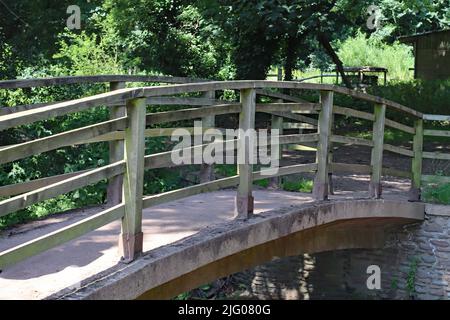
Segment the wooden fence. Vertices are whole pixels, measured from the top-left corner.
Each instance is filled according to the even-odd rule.
[[[222,82],[210,81],[196,82],[191,79],[162,77],[99,76],[6,81],[0,82],[0,89],[9,89],[81,83],[110,82],[110,92],[64,102],[0,108],[0,131],[100,106],[108,106],[110,110],[110,120],[23,143],[0,147],[0,165],[67,146],[105,141],[110,143],[110,163],[102,167],[0,187],[0,196],[7,199],[0,201],[0,217],[10,214],[33,204],[64,194],[108,178],[108,209],[73,224],[0,253],[0,269],[59,245],[119,219],[122,221],[121,248],[124,261],[133,261],[142,251],[142,209],[196,194],[237,186],[236,207],[236,219],[250,218],[253,211],[252,185],[255,180],[277,177],[304,172],[315,172],[313,195],[317,200],[327,200],[329,192],[330,174],[338,172],[364,173],[370,175],[369,195],[373,198],[381,198],[382,175],[388,175],[411,178],[411,200],[419,201],[421,182],[434,178],[422,174],[422,158],[429,158],[450,160],[450,154],[423,153],[423,136],[450,136],[450,131],[423,130],[423,121],[450,120],[450,116],[438,116],[426,115],[392,101],[378,97],[332,85],[276,81],[230,81]],[[280,129],[280,145],[297,144],[313,145],[316,155],[316,162],[286,166],[269,175],[263,170],[255,171],[249,161],[238,164],[238,175],[214,180],[211,165],[202,165],[199,184],[177,190],[154,195],[143,195],[144,170],[175,166],[171,161],[171,151],[145,155],[145,137],[169,136],[177,128],[146,128],[153,125],[191,119],[202,119],[206,127],[215,127],[215,115],[239,114],[239,129],[251,129],[255,128],[255,115],[258,111],[272,115],[272,129]],[[333,120],[336,115],[373,121],[372,140],[333,134]],[[330,151],[332,144],[346,144],[367,146],[372,148],[370,165],[334,163]],[[390,127],[413,135],[413,149],[409,149],[384,143],[384,127]],[[411,158],[412,168],[410,172],[395,170],[383,167],[383,151],[393,152]],[[334,97],[337,93],[374,104],[373,112],[369,113],[335,105]],[[317,92],[321,99],[316,103],[306,102],[296,97],[274,91],[274,89],[308,90]],[[285,119],[301,122],[317,132],[296,134],[283,134]],[[394,110],[415,119],[414,125],[406,125],[386,118],[386,109]],[[186,109],[146,114],[146,105],[185,105]],[[224,101],[216,98],[216,93],[225,90],[233,90],[240,93],[240,101]],[[157,86],[126,88],[126,82],[152,82],[161,84]],[[226,146],[234,150],[239,148],[239,137]],[[258,103],[257,96],[269,97],[272,102]],[[206,148],[206,144],[192,147],[186,149]],[[202,94],[197,97],[185,97],[192,93]],[[246,160],[251,149],[246,148]],[[441,178],[442,181],[450,181],[449,177]]]

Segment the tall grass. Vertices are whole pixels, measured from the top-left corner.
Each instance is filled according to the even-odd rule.
[[[383,67],[388,69],[387,80],[396,82],[413,80],[414,72],[409,69],[414,67],[414,59],[412,47],[398,42],[391,44],[384,43],[379,37],[374,36],[367,38],[364,34],[359,32],[354,37],[350,37],[343,41],[337,42],[334,46],[340,59],[346,67],[362,66],[368,66]],[[302,79],[320,75],[320,70],[311,64],[306,70],[293,70],[294,79]],[[273,66],[269,72],[268,80],[276,80],[277,68]],[[326,77],[322,79],[323,83],[335,83],[335,77]],[[318,83],[322,81],[320,78],[308,80],[308,82]],[[332,72],[324,72],[329,74]]]
[[[412,47],[398,42],[391,44],[384,43],[380,38],[374,36],[367,38],[363,33],[358,33],[355,37],[346,39],[345,41],[338,43],[338,55],[343,62],[345,66],[370,66],[383,67],[388,69],[388,79],[400,81],[411,80],[413,77],[413,72],[408,69],[414,67],[414,59]]]

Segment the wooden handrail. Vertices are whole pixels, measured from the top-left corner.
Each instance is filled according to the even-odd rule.
[[[212,91],[230,89],[240,90],[253,88],[258,89],[270,88],[289,89],[318,90],[332,91],[349,95],[353,97],[372,102],[379,103],[406,113],[422,118],[422,113],[416,111],[391,101],[381,98],[332,85],[294,82],[257,80],[253,81],[247,80],[240,80],[238,81],[214,81],[199,83],[179,84],[164,86],[123,89],[65,102],[49,105],[34,109],[1,116],[0,117],[0,131],[16,126],[21,125],[88,109],[96,106],[103,105],[119,104],[129,99],[144,97],[151,97],[173,95],[185,93]]]
[[[112,82],[144,82],[167,83],[186,83],[210,81],[207,79],[193,78],[183,77],[161,76],[131,75],[98,75],[94,76],[74,76],[52,77],[45,78],[25,79],[6,80],[0,81],[0,89],[10,89],[25,88],[40,87],[64,85],[75,84],[111,83]]]

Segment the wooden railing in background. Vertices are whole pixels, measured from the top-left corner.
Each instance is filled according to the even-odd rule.
[[[108,196],[109,208],[74,224],[0,253],[0,269],[87,233],[118,219],[122,220],[122,232],[120,238],[121,250],[124,261],[132,261],[142,253],[142,209],[200,193],[237,186],[236,205],[236,218],[243,219],[251,218],[253,211],[252,183],[256,180],[269,178],[275,179],[281,176],[305,172],[315,172],[313,196],[317,200],[327,200],[330,192],[330,174],[340,172],[370,174],[369,195],[374,198],[382,197],[381,181],[383,174],[411,178],[411,200],[419,200],[421,182],[429,178],[421,174],[422,158],[450,159],[450,155],[424,153],[423,148],[423,135],[449,136],[448,132],[423,130],[423,120],[443,120],[416,111],[389,100],[331,85],[276,81],[234,81],[220,82],[212,81],[197,83],[187,79],[159,77],[101,76],[84,78],[65,78],[0,82],[0,89],[76,83],[110,82],[110,92],[70,101],[35,106],[0,108],[0,131],[18,126],[104,105],[110,107],[110,120],[104,122],[31,141],[0,148],[0,165],[36,154],[72,145],[105,141],[110,143],[110,164],[99,168],[36,180],[16,185],[0,187],[0,196],[10,197],[0,202],[0,217],[24,208],[35,203],[63,194],[105,179],[109,179]],[[303,144],[317,148],[315,163],[298,164],[280,167],[278,172],[267,175],[265,171],[254,171],[249,159],[250,148],[245,149],[246,161],[238,166],[238,175],[215,180],[210,165],[202,165],[200,183],[189,187],[154,195],[143,195],[144,170],[177,166],[171,162],[171,151],[155,154],[145,155],[145,137],[170,135],[176,128],[147,129],[147,126],[189,119],[203,119],[208,127],[215,127],[215,116],[234,113],[239,115],[239,129],[254,129],[256,112],[272,114],[272,128],[283,129],[283,119],[294,119],[318,129],[316,133],[287,134],[280,133],[279,140],[280,145]],[[372,148],[370,165],[335,163],[330,155],[330,147],[333,143],[368,146]],[[371,140],[333,134],[333,120],[336,115],[373,121],[373,134]],[[414,135],[413,149],[386,144],[383,139],[386,126]],[[407,172],[383,167],[383,151],[392,152],[412,158],[412,172]],[[342,94],[373,103],[374,113],[365,112],[334,105],[335,94]],[[296,97],[271,91],[267,89],[313,90],[320,93],[320,101],[316,103],[306,102]],[[399,123],[386,118],[386,109],[398,111],[416,119],[414,127]],[[146,114],[146,108],[148,104],[198,106],[187,109]],[[216,92],[225,90],[235,90],[240,92],[240,102],[216,100]],[[178,81],[187,83],[133,88],[125,88],[128,81],[141,81],[173,83]],[[239,138],[225,143],[225,149],[235,150],[241,148]],[[271,98],[273,102],[257,103],[257,94]],[[190,146],[189,151],[202,150],[209,144]],[[186,93],[200,93],[201,97],[186,97]]]

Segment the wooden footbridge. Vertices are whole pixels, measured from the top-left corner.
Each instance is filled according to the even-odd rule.
[[[450,159],[450,154],[423,152],[423,136],[450,136],[448,131],[424,130],[424,121],[450,121],[450,116],[428,115],[386,99],[332,85],[276,81],[203,81],[171,77],[121,76],[96,76],[0,81],[0,89],[10,89],[89,83],[110,83],[110,92],[69,101],[0,108],[0,131],[77,112],[84,112],[92,108],[108,106],[111,120],[13,145],[0,147],[0,164],[5,164],[48,151],[75,145],[103,142],[109,142],[110,162],[105,166],[0,187],[0,218],[32,205],[107,179],[109,184],[107,202],[103,210],[91,211],[72,220],[68,218],[61,228],[50,227],[23,237],[24,243],[0,237],[0,285],[6,291],[19,287],[24,278],[38,280],[29,275],[45,261],[51,265],[53,257],[59,261],[78,255],[87,255],[98,241],[119,241],[121,260],[98,265],[74,288],[61,277],[53,278],[54,287],[45,289],[38,297],[55,294],[52,298],[166,298],[216,278],[271,259],[278,256],[335,249],[380,246],[385,225],[410,223],[424,219],[424,205],[419,201],[422,181],[450,181],[450,177],[434,177],[422,174],[423,158]],[[159,128],[155,126],[185,120],[202,119],[205,129],[215,127],[215,116],[239,113],[239,129],[255,129],[255,113],[271,114],[271,129],[280,129],[279,143],[305,145],[316,151],[316,162],[284,166],[269,175],[263,169],[254,171],[253,165],[248,161],[250,149],[246,148],[246,161],[238,165],[238,175],[214,180],[212,165],[201,165],[199,184],[161,194],[143,195],[144,170],[177,166],[171,162],[171,151],[145,154],[145,140],[157,136],[169,136],[178,128]],[[252,181],[308,172],[315,175],[313,195],[273,191],[257,191],[256,201]],[[331,195],[330,176],[339,173],[364,174],[370,176],[368,193],[357,192],[352,195]],[[370,165],[333,162],[332,144],[362,145],[372,148]],[[347,121],[362,119],[373,122],[372,140],[334,134],[334,117],[341,117]],[[382,180],[386,175],[412,180],[409,193],[392,194],[382,199]],[[405,132],[413,137],[412,149],[384,143],[385,126]],[[383,155],[385,151],[409,157],[412,164],[412,171],[402,171],[383,167]],[[373,104],[373,113],[335,105],[333,98],[338,94]],[[315,133],[282,134],[288,120],[303,124]],[[157,242],[173,231],[174,226],[185,226],[194,223],[197,228]],[[318,102],[306,102],[293,94],[297,91],[317,93]],[[172,105],[177,110],[147,113],[147,105]],[[386,110],[403,114],[406,122],[400,123],[387,118]],[[239,93],[239,101],[227,101],[222,92]],[[212,144],[224,143],[215,141],[209,144],[187,147],[185,151],[203,150]],[[235,150],[241,147],[238,137],[223,148]],[[158,224],[157,217],[163,218],[165,211],[173,224]],[[131,87],[136,82],[152,83],[152,86]],[[32,297],[25,287],[20,293],[25,297]],[[204,204],[202,208],[194,207],[195,199]],[[225,212],[226,219],[219,218],[217,212]],[[77,250],[73,243],[84,247],[83,251]],[[279,89],[290,90],[291,94],[281,93]],[[218,191],[235,187],[235,191]]]

